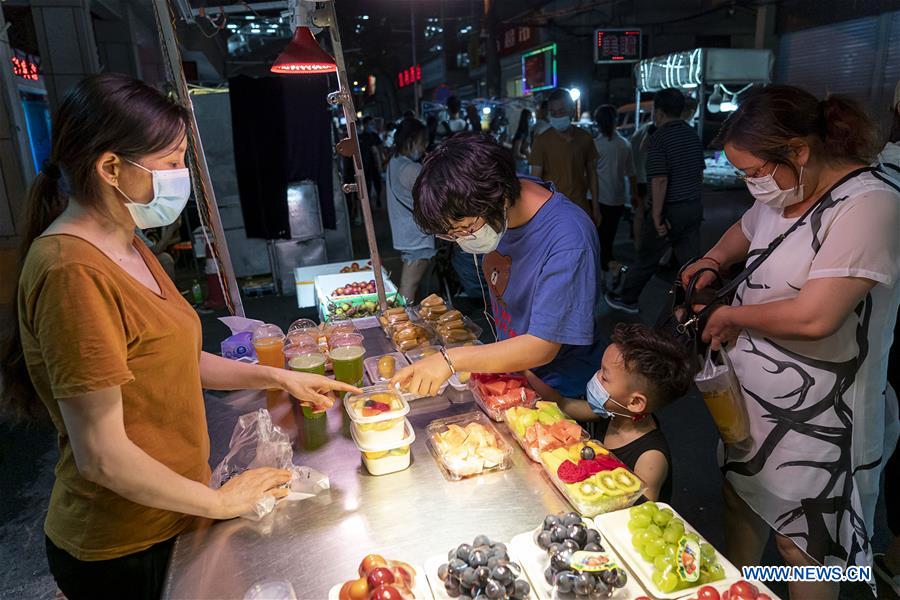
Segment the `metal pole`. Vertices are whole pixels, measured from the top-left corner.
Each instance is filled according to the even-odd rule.
[[[699,119],[697,126],[697,133],[701,141],[701,145],[705,148],[705,145],[703,141],[704,125],[706,110],[706,106],[705,81],[700,81],[698,88],[698,97]]]
[[[335,1],[326,2],[328,18],[328,27],[334,52],[334,57],[337,65],[338,91],[331,94],[329,99],[341,104],[347,126],[348,137],[350,141],[355,174],[355,184],[343,188],[345,192],[355,191],[359,197],[376,286],[377,293],[381,310],[387,310],[387,303],[382,271],[382,265],[377,245],[368,193],[368,187],[363,168],[356,124],[356,113],[349,87],[339,30],[336,17]]]
[[[171,69],[177,94],[189,111],[189,139],[195,151],[196,170],[200,180],[194,177],[193,186],[196,199],[205,198],[208,211],[208,221],[214,235],[214,254],[218,259],[220,279],[224,278],[225,288],[234,313],[239,316],[245,316],[239,289],[233,268],[208,168],[185,77],[175,34],[173,21],[169,11],[168,0],[154,0],[154,8],[159,29],[163,43],[163,53]]]

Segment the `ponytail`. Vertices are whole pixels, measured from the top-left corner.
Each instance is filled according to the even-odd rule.
[[[825,156],[833,160],[845,162],[871,163],[878,151],[877,145],[878,137],[875,124],[857,102],[843,95],[829,95],[826,99],[818,103],[818,122]]]
[[[46,420],[47,414],[37,395],[28,373],[21,342],[18,313],[18,283],[7,319],[8,329],[0,340],[0,411],[13,422]],[[44,165],[31,184],[28,195],[25,231],[21,244],[16,278],[18,282],[27,252],[33,242],[65,209],[68,200],[59,190],[59,181],[62,175],[58,166],[46,160]]]
[[[113,152],[125,158],[136,159],[169,148],[184,135],[188,116],[186,108],[170,99],[159,91],[129,76],[112,73],[87,76],[67,93],[53,118],[51,159],[45,162],[30,187],[18,269],[17,283],[32,243],[59,217],[71,200],[88,209],[103,210],[95,169],[96,163],[105,152]],[[28,373],[22,348],[18,312],[18,289],[15,290],[8,329],[0,340],[0,412],[17,421],[25,418],[46,417],[47,413],[37,395]]]

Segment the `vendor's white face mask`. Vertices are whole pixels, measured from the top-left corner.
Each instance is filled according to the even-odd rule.
[[[187,168],[164,170],[151,170],[130,160],[124,159],[130,163],[150,173],[152,177],[154,195],[150,202],[143,204],[135,202],[116,185],[115,189],[129,201],[125,204],[138,228],[145,229],[166,226],[175,222],[183,210],[190,196],[191,186],[190,172]]]
[[[787,190],[781,190],[774,178],[774,174],[780,165],[776,165],[775,169],[770,174],[759,177],[747,177],[746,181],[748,189],[755,199],[765,205],[775,209],[781,209],[800,202],[804,200],[804,184],[802,183],[803,167],[801,166],[798,186]]]
[[[465,238],[460,238],[456,240],[460,248],[465,252],[473,254],[487,254],[493,252],[498,246],[502,236],[506,232],[507,226],[506,216],[504,216],[504,225],[502,230],[498,232],[490,225],[486,223],[480,228]]]

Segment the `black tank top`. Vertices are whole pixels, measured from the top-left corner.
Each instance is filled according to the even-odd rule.
[[[650,450],[658,450],[664,455],[668,464],[667,475],[660,489],[659,500],[670,504],[672,492],[672,463],[669,446],[660,428],[659,422],[655,415],[650,415],[656,425],[656,429],[646,433],[637,439],[619,448],[609,448],[630,470],[634,471],[636,463],[641,455]],[[610,420],[602,419],[593,423],[595,436],[597,440],[603,441],[607,432]],[[638,503],[644,502],[648,499],[642,496]]]

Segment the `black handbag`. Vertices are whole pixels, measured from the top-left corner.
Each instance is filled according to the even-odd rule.
[[[682,274],[684,270],[699,259],[691,259],[681,268],[669,293],[668,299],[655,325],[657,330],[679,342],[690,356],[697,372],[701,367],[708,345],[702,341],[701,336],[709,315],[718,307],[731,304],[738,286],[749,278],[788,236],[806,222],[815,209],[840,185],[862,173],[872,171],[872,166],[854,170],[843,177],[806,210],[804,214],[783,233],[778,236],[736,276],[726,284],[717,269],[707,267],[700,269],[692,275],[686,286],[682,282]],[[708,272],[714,273],[715,279],[712,285],[699,290],[696,288],[702,275]],[[694,306],[704,306],[699,310],[695,310]]]

